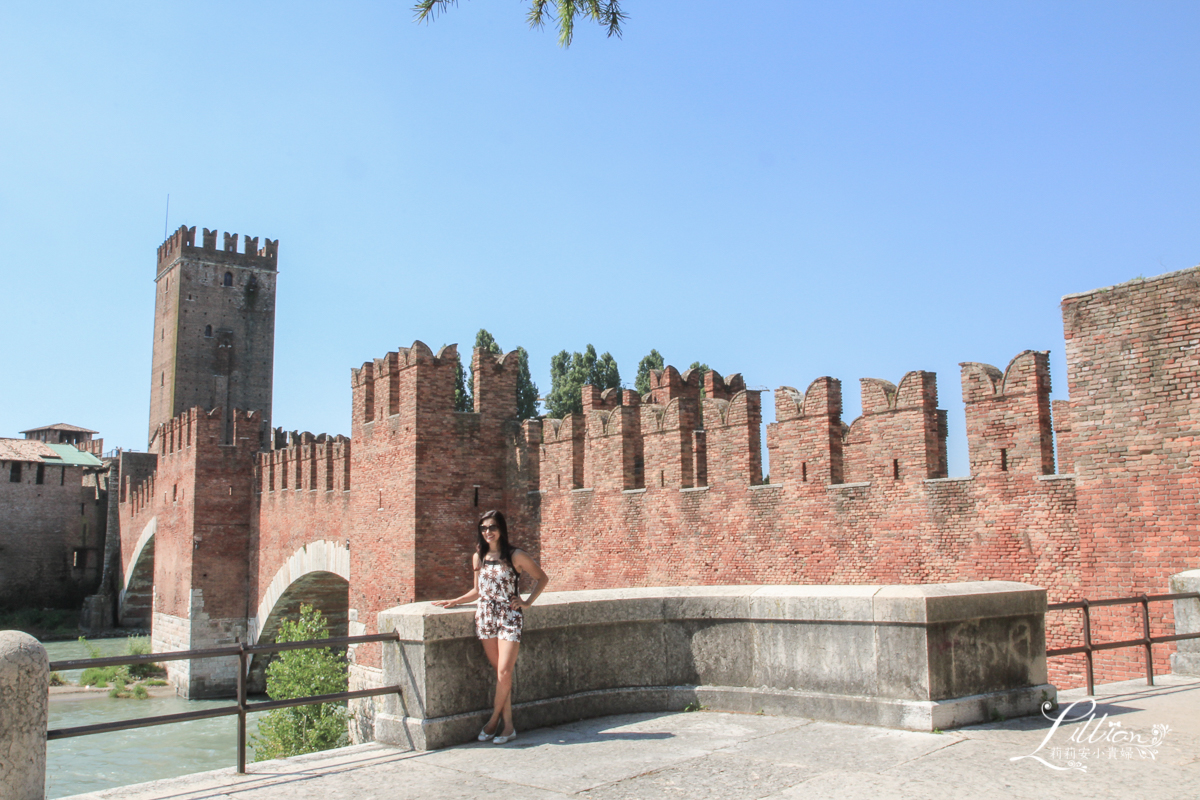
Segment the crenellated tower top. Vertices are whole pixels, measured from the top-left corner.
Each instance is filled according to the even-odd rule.
[[[218,230],[203,228],[201,246],[196,246],[196,227],[181,226],[158,247],[157,269],[158,275],[166,270],[178,259],[185,256],[212,263],[268,270],[277,270],[278,240],[263,239],[263,246],[259,248],[259,237],[243,236],[243,250],[238,251],[239,233],[225,233],[220,248],[218,248]]]

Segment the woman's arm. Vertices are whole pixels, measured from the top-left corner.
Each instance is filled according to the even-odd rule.
[[[479,597],[479,578],[481,566],[479,562],[479,555],[477,553],[473,555],[472,562],[474,581],[474,585],[471,591],[451,600],[442,600],[433,602],[434,606],[445,608],[452,608],[455,606],[476,601]]]
[[[527,600],[522,600],[519,594],[513,599],[512,608],[529,608],[544,589],[549,580],[548,576],[532,558],[522,550],[515,550],[512,555],[513,566],[520,572],[530,575],[536,582],[529,595]]]

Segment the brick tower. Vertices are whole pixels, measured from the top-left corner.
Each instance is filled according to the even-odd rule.
[[[244,252],[238,253],[238,234],[224,233],[222,250],[217,248],[217,231],[204,229],[202,247],[195,246],[195,227],[180,227],[158,248],[149,427],[149,439],[152,443],[160,426],[187,409],[198,406],[205,410],[224,408],[223,443],[232,443],[231,409],[260,412],[264,442],[271,423],[275,302],[278,240],[265,239],[263,248],[258,249],[258,238],[244,237]]]

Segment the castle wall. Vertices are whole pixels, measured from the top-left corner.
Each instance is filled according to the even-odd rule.
[[[121,485],[122,560],[127,572],[142,532],[155,531],[153,616],[156,647],[178,650],[244,638],[270,583],[296,551],[318,541],[349,549],[349,629],[374,633],[377,612],[405,602],[455,596],[469,589],[477,516],[494,507],[506,512],[514,542],[539,558],[558,590],[717,584],[880,584],[1009,579],[1047,587],[1051,602],[1167,591],[1167,575],[1200,567],[1195,450],[1200,392],[1200,270],[1192,270],[1064,298],[1070,400],[1051,403],[1048,353],[1022,351],[1003,369],[967,361],[960,366],[971,476],[946,478],[946,420],[932,372],[911,371],[897,383],[863,379],[861,417],[843,422],[841,382],[819,377],[803,392],[785,386],[774,392],[776,422],[765,427],[772,474],[763,484],[761,392],[747,389],[741,377],[667,369],[652,374],[649,394],[586,388],[582,412],[560,420],[515,421],[516,354],[473,353],[475,409],[454,411],[456,350],[415,343],[352,370],[351,439],[295,433],[262,452],[258,431],[263,416],[191,409],[155,428],[156,475]],[[179,670],[171,679],[192,696],[228,689],[232,673]],[[1095,639],[1140,637],[1140,622],[1128,612],[1096,612]],[[1099,680],[1129,678],[1141,670],[1139,653],[1098,655]],[[1049,647],[1079,643],[1077,614],[1048,618]],[[353,657],[356,686],[378,678],[378,650],[366,646]],[[1063,687],[1082,684],[1082,659],[1051,660],[1052,678]],[[219,260],[246,255],[191,246],[185,229],[165,245],[167,260],[191,247]],[[1154,631],[1170,630],[1170,606],[1155,610]],[[1165,669],[1170,647],[1161,647],[1155,668]]]
[[[137,488],[131,486],[122,505],[122,560],[127,576],[143,532],[153,532],[153,585],[151,637],[155,650],[197,649],[241,642],[247,635],[250,544],[255,498],[254,465],[260,442],[261,421],[258,414],[194,408],[160,426],[154,437],[158,471]],[[222,696],[236,683],[236,668],[220,658],[190,662],[168,662],[168,677],[181,695],[191,697]]]
[[[1084,596],[1106,597],[1169,592],[1168,575],[1200,566],[1200,449],[1200,269],[1193,269],[1065,297],[1062,301],[1070,399],[1060,424],[1070,428],[1070,452],[1078,489],[1078,521]],[[1097,613],[1093,629],[1095,639],[1141,638],[1140,608],[1129,606]],[[1142,654],[1135,649],[1097,655],[1105,675],[1118,679],[1142,675]],[[1151,606],[1154,631],[1173,633],[1172,603]],[[1170,648],[1157,646],[1155,670],[1167,671]]]
[[[761,485],[758,461],[759,393],[708,385],[702,403],[708,470],[705,485],[687,485],[694,454],[681,430],[694,396],[669,368],[640,406],[647,476],[645,487],[627,488],[628,476],[613,447],[587,443],[583,487],[569,490],[544,477],[537,497],[543,564],[558,589],[719,584],[796,583],[927,583],[963,580],[1018,580],[1047,586],[1056,601],[1076,597],[1081,581],[1077,532],[1074,525],[1075,483],[1069,476],[1044,475],[1050,387],[1043,354],[1021,354],[1009,367],[1010,380],[969,396],[981,407],[968,411],[972,460],[981,467],[972,478],[945,479],[945,413],[936,408],[937,386],[932,373],[911,372],[897,387],[884,381],[864,381],[864,414],[847,430],[840,421],[841,383],[829,377],[816,380],[803,395],[787,386],[776,392],[776,422],[766,427],[773,474],[769,484]],[[612,438],[613,408],[598,408],[585,400],[588,438]],[[560,470],[564,421],[542,449],[554,472]],[[981,468],[1000,443],[1012,452],[1004,470]],[[974,391],[978,369],[964,370],[964,391]],[[984,364],[986,375],[1002,373]]]
[[[300,549],[319,541],[346,543],[351,539],[351,497],[349,487],[351,445],[345,437],[314,436],[307,433],[286,435],[277,433],[277,448],[257,455],[257,480],[258,504],[250,550],[250,574],[249,605],[252,616],[261,607],[264,595],[280,568]],[[336,612],[331,607],[320,607],[327,616]],[[256,622],[260,627],[267,622],[258,613]]]
[[[100,575],[106,518],[104,497],[92,476],[87,484],[83,467],[19,461],[19,480],[13,481],[12,461],[0,460],[0,608],[52,607],[67,608],[80,604],[84,596],[94,590]],[[37,482],[39,465],[42,473],[42,483]]]

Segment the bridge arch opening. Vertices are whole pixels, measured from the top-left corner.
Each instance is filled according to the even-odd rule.
[[[283,620],[299,620],[301,605],[311,605],[322,613],[328,624],[330,637],[349,636],[349,550],[333,542],[320,541],[306,545],[295,552],[281,568],[263,594],[257,616],[252,623],[252,643],[275,642]],[[248,687],[251,692],[265,691],[265,669],[274,655],[260,654],[251,659]],[[337,648],[343,654],[346,648]]]
[[[155,536],[157,528],[157,517],[153,517],[142,530],[123,575],[123,586],[120,592],[118,602],[118,622],[122,628],[141,628],[149,630],[152,622]]]

